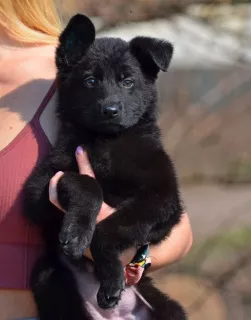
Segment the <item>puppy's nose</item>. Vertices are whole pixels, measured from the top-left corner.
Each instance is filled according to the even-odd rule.
[[[114,105],[110,105],[103,107],[103,111],[102,109],[103,115],[107,118],[114,118],[118,116],[119,114],[120,109],[119,105],[115,104]]]

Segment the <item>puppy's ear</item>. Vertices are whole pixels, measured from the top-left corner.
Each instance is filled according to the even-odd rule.
[[[158,39],[147,37],[134,37],[130,42],[129,46],[132,53],[138,60],[146,72],[153,76],[157,76],[157,73],[161,70],[166,72],[170,63],[173,53],[173,48],[172,44],[166,41]]]
[[[81,58],[90,46],[95,40],[95,28],[93,24],[89,18],[81,14],[77,14],[71,18],[68,24],[61,34],[59,38],[59,45],[57,49],[56,56],[56,63],[58,70],[65,69],[72,66],[81,59]]]

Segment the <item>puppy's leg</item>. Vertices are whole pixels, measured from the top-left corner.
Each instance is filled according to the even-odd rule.
[[[73,258],[77,259],[81,258],[85,249],[89,246],[96,224],[96,219],[101,207],[103,199],[102,198],[102,190],[96,180],[86,175],[80,175],[76,173],[65,173],[58,183],[58,198],[60,203],[66,211],[59,236],[60,243],[65,254]]]
[[[96,263],[96,267],[97,275],[101,284],[97,296],[97,301],[99,306],[104,309],[111,308],[115,306],[121,298],[121,294],[125,287],[124,267],[118,257],[118,254],[110,247],[111,251],[106,256],[103,251],[101,254],[94,254],[94,259]],[[101,243],[103,241],[100,239]]]
[[[55,257],[51,258],[47,257],[41,259],[37,264],[33,271],[31,282],[31,286],[37,306],[40,320],[93,320],[92,318],[84,307],[84,303],[78,292],[77,285],[75,279],[69,270],[58,261],[57,261]]]
[[[91,244],[91,252],[95,262],[96,270],[100,283],[100,288],[97,295],[97,300],[100,307],[105,309],[114,307],[118,302],[125,287],[124,267],[121,262],[120,255],[122,251],[130,247],[136,247],[137,243],[135,237],[141,238],[137,229],[137,225],[134,224],[127,227],[126,230],[120,229],[119,222],[115,219],[107,218],[97,225],[93,237]],[[111,218],[119,217],[121,212],[117,212],[113,214]],[[147,242],[142,241],[142,244]]]
[[[148,277],[143,277],[140,282],[136,286],[139,292],[144,298],[151,306],[153,310],[154,319],[159,320],[165,320],[169,319],[176,320],[188,320],[187,316],[185,312],[179,303],[171,299],[166,295],[159,290],[152,284],[152,280]]]
[[[100,307],[105,309],[114,307],[118,302],[120,300],[121,294],[125,287],[124,268],[119,258],[120,256],[121,249],[119,246],[119,239],[118,235],[116,235],[117,226],[115,227],[116,229],[103,228],[103,222],[102,222],[96,226],[96,227],[91,244],[91,252],[95,262],[96,270],[100,283],[100,287],[97,296],[97,300]]]
[[[139,246],[153,242],[157,243],[163,239],[168,234],[172,228],[180,220],[179,206],[176,207],[169,199],[156,195],[155,197],[153,193],[148,196],[144,194],[142,197],[128,202],[121,207],[112,215],[97,225],[93,237],[91,245],[91,251],[97,267],[97,271],[101,284],[100,289],[97,296],[100,307],[105,308],[113,307],[120,299],[121,293],[124,288],[124,269],[120,260],[120,254],[126,249]],[[159,225],[163,229],[158,236]]]

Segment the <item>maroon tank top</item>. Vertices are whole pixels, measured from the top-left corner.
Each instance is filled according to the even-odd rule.
[[[0,288],[19,289],[29,289],[29,279],[32,267],[34,263],[42,251],[43,245],[41,237],[38,228],[31,226],[22,213],[23,198],[22,189],[24,182],[38,162],[49,152],[51,145],[40,124],[39,119],[42,112],[48,103],[55,91],[55,84],[53,84],[46,95],[33,118],[16,137],[13,141],[0,152]]]

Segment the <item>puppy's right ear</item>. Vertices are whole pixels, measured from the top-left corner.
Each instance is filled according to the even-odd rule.
[[[59,72],[68,69],[77,63],[88,49],[95,39],[95,28],[93,24],[89,18],[81,14],[77,14],[71,18],[68,24],[64,30],[61,34],[59,38],[59,45],[57,49],[56,56],[56,64]]]
[[[167,71],[173,54],[173,47],[171,43],[167,41],[155,38],[139,36],[134,38],[130,42],[130,50],[138,60],[142,66],[143,70],[151,76],[156,77],[159,71],[161,70],[165,72]]]

